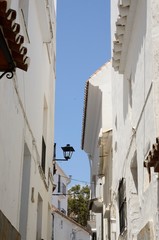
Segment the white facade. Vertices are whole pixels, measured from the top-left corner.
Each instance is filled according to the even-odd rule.
[[[68,183],[69,185],[71,179],[68,177],[56,162],[54,162],[54,169],[56,172],[54,175],[54,184],[55,190],[53,191],[52,198],[52,240],[62,239],[69,240],[90,240],[90,232],[79,224],[69,217],[67,215],[67,211],[68,197],[67,192],[68,194]]]
[[[56,42],[55,25],[56,27],[55,13],[53,1],[49,0],[33,1],[12,0],[10,7],[16,11],[17,16],[16,20],[20,25],[20,32],[24,37],[24,44],[28,50],[27,54],[31,60],[27,72],[21,71],[17,67],[13,79],[8,79],[4,76],[0,81],[0,107],[1,111],[0,118],[0,190],[0,209],[13,226],[21,233],[21,239],[32,240],[30,239],[47,240],[51,239],[51,205],[52,183],[52,168],[54,125],[54,105],[55,83],[55,63],[56,55],[55,46]],[[42,165],[42,147],[45,159]]]
[[[158,195],[158,171],[156,162],[152,164],[155,153],[152,145],[157,143],[156,140],[159,134],[158,127],[158,108],[159,60],[159,24],[159,15],[158,13],[159,5],[158,1],[126,1],[111,1],[112,27],[113,64],[115,72],[112,72],[112,89],[113,111],[113,193],[112,204],[116,210],[116,235],[117,239],[159,239],[158,226],[158,206],[159,202]],[[125,203],[126,215],[124,219],[120,219],[121,215],[120,211],[119,188],[122,179],[124,179],[125,187]]]
[[[112,89],[111,84],[111,62],[108,62],[95,72],[88,80],[86,84],[85,96],[84,109],[83,124],[82,143],[82,149],[87,153],[90,162],[91,174],[91,198],[90,202],[91,218],[94,214],[94,221],[91,220],[87,223],[90,225],[91,229],[97,236],[92,239],[103,239],[104,234],[105,230],[105,212],[107,209],[107,205],[109,205],[108,196],[105,200],[104,193],[109,189],[109,184],[107,185],[105,181],[105,177],[107,169],[111,160],[111,153],[112,131],[112,97],[111,93]],[[106,203],[103,206],[103,201]]]
[[[55,189],[52,194],[52,203],[54,207],[55,205],[57,209],[58,207],[58,210],[66,214],[67,216],[67,210],[68,194],[67,196],[68,184],[70,183],[70,179],[64,172],[57,163],[54,163],[55,165],[56,172],[54,176],[54,181]]]
[[[111,81],[112,97],[111,103],[112,111],[108,108],[103,109],[100,107],[106,103],[106,101],[93,92],[92,86],[87,85],[82,142],[83,149],[88,153],[90,162],[92,181],[94,182],[96,193],[96,198],[91,200],[91,204],[90,209],[94,212],[100,211],[103,215],[101,219],[96,218],[96,223],[97,239],[101,240],[105,239],[116,240],[136,240],[159,239],[159,215],[158,211],[159,201],[159,180],[158,176],[159,170],[159,126],[158,122],[159,110],[158,106],[159,102],[159,27],[159,2],[155,0],[147,1],[111,0],[111,34],[112,56],[112,68],[108,79]],[[108,142],[104,134],[100,134],[99,130],[103,124],[106,124],[106,119],[111,120],[112,134]],[[97,189],[98,179],[99,175],[102,184],[99,187],[101,195]],[[101,158],[104,149],[108,153],[106,158]],[[105,116],[104,123],[101,120],[101,116]],[[99,99],[102,99],[99,105]],[[102,229],[100,234],[100,225]],[[97,147],[99,143],[99,151]]]
[[[70,240],[90,240],[90,232],[67,216],[56,209],[53,209],[53,226],[54,232],[53,230],[54,235],[53,240],[61,239]]]

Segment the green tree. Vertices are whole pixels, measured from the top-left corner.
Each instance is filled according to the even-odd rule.
[[[90,189],[88,185],[84,186],[76,185],[74,186],[68,190],[68,216],[72,218],[76,221],[83,226],[87,226],[87,222],[89,215],[89,211],[88,207],[90,195]]]

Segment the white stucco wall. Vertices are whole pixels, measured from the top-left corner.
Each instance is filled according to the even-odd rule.
[[[84,142],[83,149],[88,155],[90,163],[91,171],[91,199],[97,198],[101,201],[103,201],[103,185],[104,183],[102,177],[98,175],[99,173],[100,157],[99,159],[100,152],[99,148],[100,140],[103,136],[103,134],[112,130],[112,98],[111,75],[111,68],[112,66],[110,61],[96,71],[88,80],[89,85],[88,86],[87,99],[85,99],[86,114],[85,121],[84,138]],[[104,236],[103,233],[104,226],[103,213],[102,209],[101,212],[95,213],[96,217],[96,227],[97,239],[103,239]]]
[[[154,95],[155,87],[153,80],[154,72],[154,62],[152,39],[152,32],[158,33],[158,28],[152,28],[152,15],[158,14],[157,9],[152,13],[152,5],[153,1],[136,1],[136,10],[133,19],[132,28],[127,55],[125,69],[123,75],[113,71],[112,76],[112,90],[113,112],[113,193],[116,199],[117,237],[119,234],[118,203],[118,190],[119,182],[122,177],[126,178],[127,210],[127,239],[135,239],[140,231],[147,223],[151,219],[153,223],[154,232],[158,223],[156,215],[158,201],[157,192],[158,185],[157,180],[157,176],[152,167],[151,172],[151,180],[149,183],[147,171],[143,166],[143,163],[148,153],[158,136],[156,121],[154,110],[155,106],[154,101],[157,95]],[[131,168],[135,157],[137,160],[137,187],[136,189]],[[112,22],[115,21],[113,10],[117,1],[112,1]],[[157,240],[159,236],[156,234]]]
[[[112,103],[111,105],[112,98],[111,93],[112,89],[111,84],[111,62],[109,62],[104,65],[91,76],[89,81],[91,86],[98,86],[100,91],[101,91],[101,122],[102,132],[104,132],[108,131],[112,129],[112,115],[110,114],[112,111]],[[99,94],[99,99],[98,101],[100,101],[100,96]],[[97,101],[97,99],[95,100]],[[97,112],[97,109],[96,110]],[[93,114],[93,111],[92,112]]]
[[[90,233],[87,231],[81,226],[69,218],[66,218],[60,214],[56,212],[52,214],[54,215],[53,227],[54,231],[54,239],[58,239],[73,240],[90,240]]]
[[[52,197],[52,203],[57,209],[58,207],[58,200],[60,203],[60,207],[59,211],[60,210],[64,209],[66,212],[66,216],[67,214],[67,208],[68,202],[67,204],[68,197],[67,193],[68,189],[68,184],[70,183],[70,179],[64,172],[58,164],[56,162],[56,168],[57,170],[55,175],[54,176],[54,184],[56,184],[56,188],[53,192]],[[61,182],[60,187],[61,185],[61,190],[62,191],[58,192],[58,176],[60,175]],[[62,185],[63,183],[66,187],[66,195],[64,194],[63,193],[62,189]]]
[[[0,82],[0,106],[1,110],[0,119],[0,167],[1,171],[0,178],[0,208],[17,230],[19,230],[20,212],[21,190],[23,162],[24,148],[25,142],[31,155],[30,181],[28,201],[28,210],[27,233],[26,239],[36,239],[37,213],[37,208],[38,194],[40,194],[42,201],[42,221],[41,238],[46,239],[51,239],[51,202],[52,186],[48,176],[49,167],[52,170],[53,139],[54,131],[54,101],[55,83],[54,60],[53,53],[50,49],[55,47],[55,42],[52,41],[48,44],[43,42],[42,34],[39,23],[39,18],[36,1],[30,1],[29,6],[29,17],[27,30],[28,38],[25,38],[24,46],[29,50],[27,54],[30,58],[30,65],[27,72],[16,69],[15,75],[13,79],[9,80],[3,77]],[[49,187],[47,192],[43,179],[44,175],[40,174],[39,167],[41,163],[41,146],[43,130],[43,117],[44,101],[47,106],[47,115],[46,150],[46,159],[45,182]],[[17,17],[16,21],[21,24],[21,34],[26,36],[26,31],[23,25],[18,1],[12,0],[11,7],[17,11]],[[41,15],[41,18],[46,17]]]
[[[97,159],[99,154],[98,153],[97,149],[99,137],[102,132],[104,132],[108,131],[112,129],[112,115],[107,113],[113,112],[112,111],[111,94],[111,83],[110,79],[111,75],[111,63],[109,62],[105,64],[94,73],[88,80],[89,85],[88,90],[87,103],[84,103],[87,105],[86,110],[85,126],[84,133],[84,143],[83,148],[84,150],[88,155],[90,159]],[[97,164],[92,163],[93,165],[97,167]]]

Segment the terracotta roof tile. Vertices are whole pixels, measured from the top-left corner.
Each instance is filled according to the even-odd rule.
[[[26,56],[27,52],[27,47],[26,49],[23,45],[24,41],[24,37],[19,34],[20,32],[20,25],[17,23],[15,23],[16,17],[17,14],[15,10],[8,8],[6,0],[0,0],[0,28],[2,32],[4,38],[8,47],[10,54],[14,63],[15,67],[19,68],[25,71],[27,71],[28,67],[28,57]],[[4,60],[2,58],[4,57],[2,48],[1,50],[0,48],[0,66],[6,65],[5,64]],[[7,66],[3,67],[6,68],[6,67]]]

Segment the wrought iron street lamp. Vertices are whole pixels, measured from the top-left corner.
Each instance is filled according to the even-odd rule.
[[[73,152],[75,152],[74,148],[68,144],[65,146],[60,148],[64,151],[63,152],[64,159],[56,159],[56,143],[54,143],[54,159],[52,160],[57,161],[69,161],[67,160],[71,159]]]

